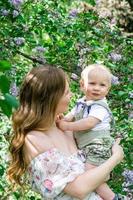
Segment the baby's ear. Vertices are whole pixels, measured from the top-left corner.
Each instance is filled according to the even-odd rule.
[[[82,79],[81,78],[79,82],[80,84],[80,88],[82,92],[84,89],[84,80]]]

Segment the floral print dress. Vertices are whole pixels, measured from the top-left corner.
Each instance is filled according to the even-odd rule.
[[[68,183],[73,181],[76,177],[84,172],[85,168],[84,164],[85,160],[85,158],[82,152],[83,151],[78,151],[78,152],[71,155],[67,155],[64,153],[55,148],[53,148],[41,154],[40,154],[33,159],[30,163],[27,170],[28,174],[28,178],[30,183],[33,190],[41,194],[43,200],[76,200],[77,198],[72,197],[67,194],[64,193],[63,190],[67,184]],[[101,200],[101,198],[97,195],[95,193],[91,193],[84,199],[87,200]]]

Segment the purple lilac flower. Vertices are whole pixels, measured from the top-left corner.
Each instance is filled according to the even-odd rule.
[[[13,10],[13,16],[14,18],[18,16],[19,14],[20,13],[16,10]]]
[[[111,12],[107,9],[106,8],[102,9],[99,13],[99,15],[102,19],[103,18],[111,17]]]
[[[10,88],[10,92],[13,96],[17,97],[15,96],[18,96],[18,90],[17,86],[15,82],[13,82],[14,83],[11,83]]]
[[[8,16],[9,12],[9,10],[3,9],[1,9],[1,14],[4,16]]]
[[[25,40],[23,37],[15,37],[14,40],[16,44],[16,45],[20,46],[20,45],[24,44]]]
[[[11,4],[15,7],[17,7],[17,8],[21,6],[23,2],[23,0],[9,0]]]
[[[133,91],[129,92],[129,97],[132,98],[133,98]]]
[[[74,73],[71,74],[71,79],[75,80],[75,81],[79,79],[79,77]]]
[[[111,83],[114,85],[116,85],[120,84],[119,79],[117,76],[112,75]]]
[[[133,170],[127,170],[127,169],[123,172],[122,176],[123,175],[125,180],[122,186],[123,186],[123,190],[131,194],[133,194],[133,187],[132,189],[133,185]]]
[[[112,18],[110,22],[113,26],[114,25],[117,23],[115,18]]]
[[[129,114],[128,118],[131,119],[133,119],[133,112],[132,110]]]
[[[109,59],[110,59],[115,62],[117,62],[121,60],[122,59],[122,55],[120,54],[119,54],[112,52],[111,54],[110,52]]]
[[[46,63],[46,59],[45,58],[40,56],[40,57],[37,58],[39,62],[42,62],[40,63],[44,64]]]
[[[33,49],[33,50],[38,51],[36,52],[42,53],[46,51],[46,48],[45,48],[41,46],[38,46]]]
[[[77,9],[73,9],[69,12],[69,16],[73,18],[77,16],[78,12],[78,10]]]
[[[132,103],[128,103],[130,104],[126,104],[125,108],[126,106],[126,108],[131,110],[133,106]]]
[[[97,0],[95,1],[97,6],[99,4],[101,3],[101,0]]]

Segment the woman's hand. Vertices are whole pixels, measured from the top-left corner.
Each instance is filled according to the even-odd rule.
[[[56,123],[58,127],[59,128],[63,131],[67,131],[67,124],[70,122],[68,122],[63,119],[61,120],[56,121]]]
[[[112,155],[116,155],[118,158],[118,163],[121,162],[124,157],[124,155],[123,148],[119,145],[120,141],[120,138],[116,139],[116,140],[112,148]]]
[[[62,113],[56,116],[56,122],[58,122],[60,120],[64,119],[64,114]]]

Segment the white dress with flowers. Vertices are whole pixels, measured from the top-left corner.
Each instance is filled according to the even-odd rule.
[[[71,155],[67,155],[64,153],[55,148],[53,148],[41,154],[40,154],[33,159],[30,163],[27,170],[29,177],[29,179],[32,189],[41,194],[43,200],[76,200],[76,198],[72,197],[67,194],[64,193],[63,190],[67,184],[68,183],[73,181],[76,177],[84,172],[85,168],[84,163],[85,159],[83,154],[80,150],[76,153]],[[97,195],[95,193],[91,193],[84,199],[87,200],[101,200],[101,198]]]

